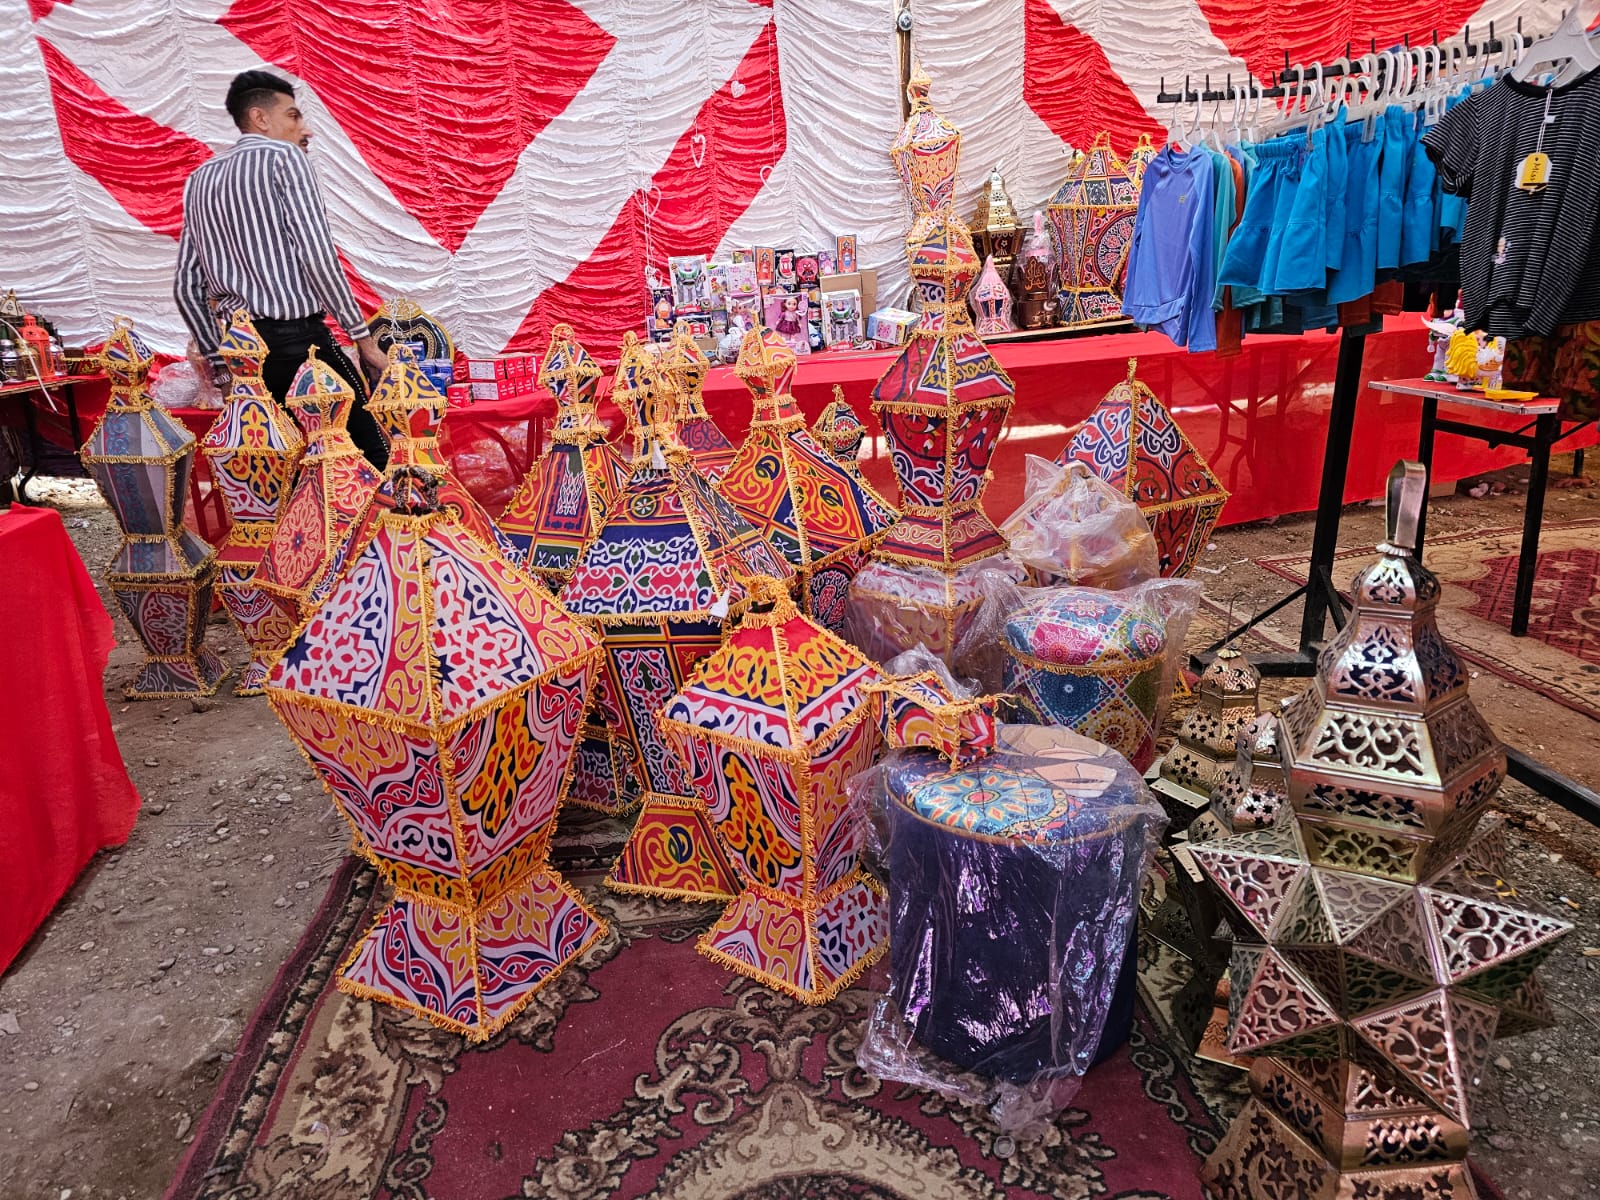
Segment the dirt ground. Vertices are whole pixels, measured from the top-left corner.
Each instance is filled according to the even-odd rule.
[[[153,1200],[166,1187],[250,1015],[312,915],[347,844],[342,824],[262,699],[237,700],[226,687],[213,701],[125,703],[119,690],[140,661],[132,633],[118,618],[120,642],[106,675],[106,695],[126,762],[145,802],[128,845],[98,857],[0,983],[0,1200]],[[1543,970],[1561,1025],[1498,1045],[1475,1111],[1474,1156],[1512,1200],[1600,1197],[1600,867],[1600,831],[1511,782],[1497,801],[1511,823],[1516,882],[1524,895],[1577,921],[1578,928]],[[1472,682],[1473,697],[1501,735],[1600,789],[1600,726],[1483,671]],[[1211,597],[1243,613],[1260,609],[1283,584],[1251,563],[1259,557],[1305,551],[1311,522],[1299,518],[1220,531],[1199,575]],[[1520,524],[1522,469],[1492,476],[1509,491],[1478,500],[1462,493],[1433,502],[1431,534]],[[111,515],[77,485],[35,488],[59,508],[94,575],[109,558],[116,539]],[[1587,486],[1551,492],[1547,521],[1600,516],[1600,485],[1592,465]],[[1342,545],[1370,545],[1382,535],[1382,513],[1355,506],[1346,512]],[[235,631],[220,621],[211,626],[212,643],[235,666],[246,657]],[[1270,626],[1288,642],[1299,624],[1292,609]]]

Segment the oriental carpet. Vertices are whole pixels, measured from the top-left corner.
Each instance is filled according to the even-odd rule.
[[[1423,562],[1442,582],[1441,613],[1452,646],[1468,661],[1593,719],[1600,720],[1600,519],[1543,525],[1526,638],[1510,635],[1512,604],[1522,530],[1518,527],[1428,537]],[[1332,571],[1335,584],[1345,596],[1357,573],[1371,561],[1373,552],[1368,546],[1339,551]],[[1305,582],[1308,555],[1260,558],[1259,566],[1295,583]]]

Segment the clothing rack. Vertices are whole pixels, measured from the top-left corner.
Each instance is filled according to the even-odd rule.
[[[1330,615],[1337,630],[1347,617],[1333,575],[1358,400],[1361,392],[1366,333],[1342,326],[1306,582],[1231,630],[1191,659],[1197,671],[1209,664],[1218,652],[1297,600],[1304,601],[1297,649],[1286,652],[1249,653],[1246,657],[1264,676],[1307,677],[1315,674]],[[1213,90],[1207,75],[1203,91],[1195,91],[1186,76],[1182,92],[1168,93],[1163,78],[1156,102],[1163,104],[1210,102],[1247,96],[1276,97],[1305,94],[1313,90],[1302,82],[1309,76],[1320,81],[1344,75],[1351,69],[1348,53],[1345,62],[1307,68],[1287,63],[1268,89],[1256,89],[1251,75],[1243,89],[1236,90],[1230,76],[1221,90]],[[1518,748],[1507,746],[1508,775],[1590,823],[1600,825],[1600,795]],[[1488,38],[1481,44],[1472,43],[1468,26],[1462,39],[1468,55],[1500,53],[1504,48],[1491,23]]]

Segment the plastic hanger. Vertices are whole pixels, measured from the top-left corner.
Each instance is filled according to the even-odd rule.
[[[1560,87],[1582,78],[1600,66],[1600,57],[1588,35],[1589,19],[1583,16],[1584,3],[1580,0],[1566,15],[1561,24],[1553,34],[1534,43],[1511,73],[1512,77],[1520,82],[1527,82],[1545,73],[1544,69],[1554,65],[1558,68],[1549,86]]]

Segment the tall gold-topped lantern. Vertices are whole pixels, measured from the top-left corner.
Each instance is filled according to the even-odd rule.
[[[913,223],[907,238],[908,248],[932,226],[952,214],[955,184],[959,165],[961,133],[949,120],[935,110],[930,99],[931,79],[918,63],[914,68],[906,89],[911,109],[908,119],[891,145],[889,153],[912,207]]]
[[[1267,828],[1191,847],[1193,859],[1222,892],[1234,931],[1227,1050],[1257,1057],[1251,1072],[1251,1098],[1203,1169],[1202,1183],[1213,1200],[1476,1200],[1466,1164],[1473,1087],[1494,1039],[1550,1023],[1551,1014],[1533,970],[1573,926],[1526,908],[1506,878],[1507,852],[1500,824],[1482,819],[1505,773],[1505,754],[1468,698],[1466,673],[1435,623],[1441,585],[1414,556],[1415,534],[1427,486],[1422,466],[1405,462],[1390,476],[1388,539],[1355,584],[1353,618],[1321,655],[1317,680],[1283,714],[1291,812]]]

